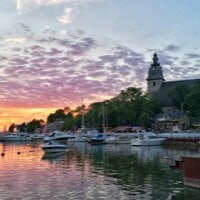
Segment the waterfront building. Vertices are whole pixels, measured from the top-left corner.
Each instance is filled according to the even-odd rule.
[[[158,131],[159,132],[178,132],[181,130],[188,130],[190,127],[191,126],[190,121],[190,117],[184,112],[179,111],[181,110],[174,110],[174,111],[163,113],[156,115],[152,124],[152,127],[153,129]]]
[[[61,131],[62,128],[64,123],[63,121],[57,121],[55,122],[47,123],[46,126],[46,131],[47,133],[52,132],[56,130]]]

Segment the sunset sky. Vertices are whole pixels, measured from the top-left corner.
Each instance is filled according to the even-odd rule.
[[[164,71],[165,80],[174,80],[196,78],[200,77],[200,11],[200,0],[150,0],[30,0],[0,0],[0,6],[0,122],[0,130],[6,124],[27,122],[33,119],[46,119],[47,115],[60,108],[68,106],[73,108],[82,104],[86,104],[111,98],[120,93],[120,91],[129,87],[141,87],[145,90],[146,84],[145,80],[149,66],[152,60],[153,52],[157,53]]]

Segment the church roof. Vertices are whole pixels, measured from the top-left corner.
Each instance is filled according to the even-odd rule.
[[[191,87],[195,86],[199,81],[200,83],[200,79],[192,79],[190,80],[183,80],[175,81],[163,82],[161,87],[157,93],[155,94],[156,98],[160,101],[162,107],[163,106],[173,106],[172,100],[171,100],[169,96],[169,92],[175,87],[179,85],[186,85],[191,88]]]

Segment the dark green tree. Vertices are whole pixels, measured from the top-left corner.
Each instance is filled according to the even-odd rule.
[[[76,129],[75,119],[71,112],[67,114],[62,128],[63,131],[70,130],[72,130]]]
[[[122,90],[119,96],[117,96],[118,101],[119,99],[120,106],[119,104],[120,112],[120,118],[121,116],[120,122],[123,125],[129,125],[133,124],[136,125],[139,123],[139,119],[143,106],[145,102],[145,98],[140,88],[137,88],[131,87],[123,91]]]
[[[179,85],[178,85],[173,88],[169,91],[168,95],[171,99],[173,104],[174,105],[180,110],[182,110],[183,103],[190,90],[191,89],[187,86],[189,85],[181,84]]]
[[[139,118],[139,124],[145,128],[150,128],[151,126],[152,121],[156,114],[158,114],[162,112],[160,103],[159,103],[157,99],[152,96],[150,97],[147,95],[143,97],[145,97],[145,100],[142,108],[140,117]]]
[[[44,120],[39,120],[33,119],[33,120],[27,123],[26,131],[29,133],[34,133],[37,128],[41,128],[42,127],[41,122]]]
[[[27,130],[27,125],[24,121],[21,125],[18,125],[18,128],[20,132],[26,132]]]
[[[14,130],[16,126],[14,123],[12,123],[9,128],[10,129],[8,129],[10,133],[11,131],[11,134]]]
[[[199,104],[200,100],[200,83],[198,84],[191,89],[191,90],[186,97],[184,103],[185,109],[190,112],[193,117],[200,118],[200,108]]]
[[[50,115],[47,117],[47,123],[50,123],[58,121],[64,121],[66,116],[65,114],[66,110],[67,109],[59,109],[55,111],[55,113],[48,114]]]

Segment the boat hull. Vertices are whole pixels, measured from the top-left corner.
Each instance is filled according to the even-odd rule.
[[[63,152],[67,151],[67,148],[65,147],[44,147],[42,148],[45,153],[56,153]]]
[[[106,140],[105,134],[101,133],[98,133],[96,136],[92,137],[89,141],[89,143],[94,144],[104,144],[105,142],[105,138]]]
[[[67,151],[67,146],[63,144],[61,144],[55,141],[50,141],[50,142],[42,147],[42,150],[46,153],[56,153],[63,152]]]
[[[104,144],[105,143],[105,139],[91,139],[89,142],[89,143],[94,144]]]
[[[131,140],[129,139],[117,139],[113,142],[116,144],[130,144],[131,142]]]

